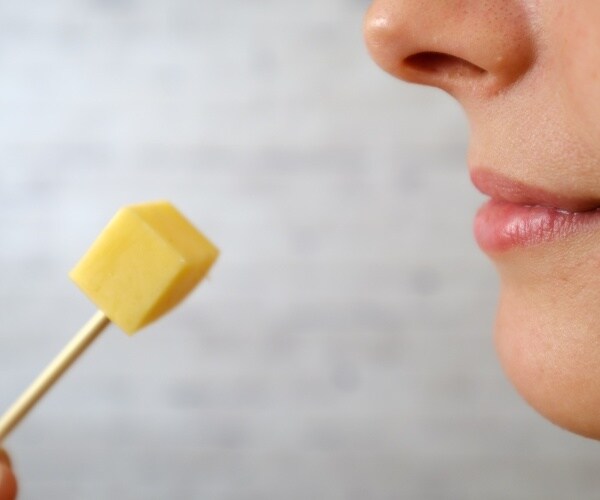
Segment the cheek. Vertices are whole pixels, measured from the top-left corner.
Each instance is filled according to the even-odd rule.
[[[560,0],[557,4],[550,20],[549,53],[555,55],[551,61],[553,73],[561,76],[562,87],[557,89],[557,98],[561,100],[566,110],[573,115],[574,122],[582,126],[580,133],[588,135],[595,141],[600,140],[600,3],[596,0],[579,0],[575,2]]]

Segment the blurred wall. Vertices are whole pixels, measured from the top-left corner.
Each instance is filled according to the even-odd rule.
[[[115,329],[108,331],[6,442],[20,474],[23,500],[52,499],[325,499],[597,499],[599,446],[556,429],[529,410],[506,383],[496,360],[491,335],[497,284],[493,269],[472,243],[471,219],[481,200],[468,181],[465,164],[467,126],[459,107],[441,92],[403,85],[379,71],[366,55],[360,31],[365,0],[227,0],[220,2],[197,0],[0,1],[0,299],[0,403],[7,407],[94,310],[65,275],[120,205],[160,198],[170,199],[222,248],[222,257],[208,281],[174,313],[130,339]]]

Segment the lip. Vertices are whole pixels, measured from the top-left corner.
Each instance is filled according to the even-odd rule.
[[[582,198],[549,192],[508,178],[496,173],[479,169],[471,173],[472,183],[484,194],[492,198],[478,210],[474,224],[474,232],[478,244],[486,253],[493,254],[520,247],[527,247],[562,240],[576,233],[600,228],[600,200]]]

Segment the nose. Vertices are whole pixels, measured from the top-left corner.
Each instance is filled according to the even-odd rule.
[[[369,9],[365,18],[364,33],[368,49],[377,64],[396,77],[411,82],[438,87],[461,99],[478,93],[497,94],[523,77],[531,66],[534,59],[534,46],[531,34],[531,13],[520,0],[375,0]]]

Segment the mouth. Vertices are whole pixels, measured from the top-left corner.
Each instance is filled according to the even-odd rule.
[[[478,190],[491,198],[478,211],[475,219],[474,230],[477,243],[486,253],[495,254],[519,247],[527,247],[562,240],[574,234],[600,228],[600,199],[584,198],[549,192],[539,188],[532,187],[486,170],[476,169],[471,174],[472,181]]]

